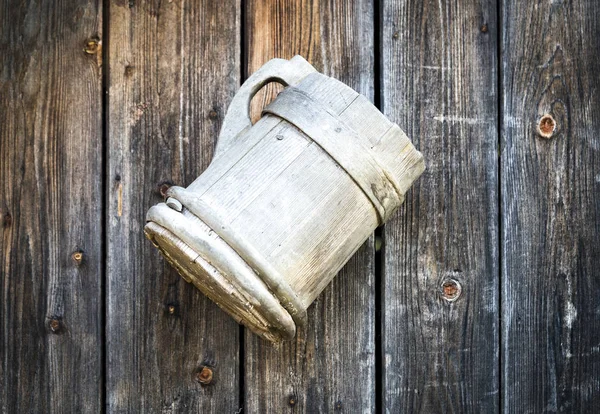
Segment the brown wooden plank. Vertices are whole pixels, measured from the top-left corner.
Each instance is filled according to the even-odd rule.
[[[351,412],[371,412],[375,409],[374,278],[374,259],[373,238],[371,238],[352,259],[308,311],[308,328],[298,333],[297,338],[276,348],[247,331],[245,353],[245,412],[282,412],[293,407],[295,412],[331,412],[342,409]],[[351,3],[344,2],[295,1],[249,2],[247,14],[248,50],[248,70],[251,74],[272,57],[290,58],[296,54],[301,54],[319,70],[341,80],[372,99],[374,74],[373,67],[373,5],[371,1],[363,0]],[[268,97],[258,98],[261,105]]]
[[[225,110],[239,83],[240,9],[237,1],[161,2],[113,1],[110,5],[109,62],[110,66],[108,118],[109,124],[108,210],[107,361],[107,400],[109,412],[235,412],[239,403],[239,328],[236,323],[196,289],[181,279],[143,235],[145,216],[149,206],[161,201],[160,186],[166,182],[187,186],[208,166]],[[203,365],[213,366],[214,378],[212,385],[202,386],[194,377]]]
[[[384,112],[401,126],[424,155],[427,169],[409,195],[397,218],[386,225],[384,230],[383,321],[383,409],[387,412],[494,412],[499,410],[498,250],[497,157],[497,35],[496,2],[465,0],[448,2],[411,0],[403,2],[384,2],[382,8],[382,104]],[[463,291],[455,302],[443,298],[443,283],[458,280]],[[445,291],[448,298],[455,293],[452,284]]]
[[[502,403],[507,412],[598,412],[600,405],[600,269],[600,139],[597,134],[600,129],[600,58],[600,3],[592,0],[577,2],[510,1],[503,2],[502,19],[505,23],[502,39],[503,60],[502,85],[503,92],[501,177],[502,181],[502,341]],[[555,130],[549,140],[537,134],[537,125],[544,114],[550,114],[555,120]],[[551,123],[546,123],[544,129],[551,133]]]
[[[0,321],[0,413],[100,412],[102,408],[102,319],[101,315],[102,257],[102,123],[101,50],[95,40],[88,45],[86,39],[101,37],[102,11],[97,2],[66,1],[58,3],[42,0],[25,3],[13,1],[4,3],[0,11]]]

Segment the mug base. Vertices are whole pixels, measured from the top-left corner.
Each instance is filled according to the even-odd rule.
[[[238,322],[246,326],[252,331],[267,340],[273,342],[292,339],[296,331],[296,324],[289,313],[259,277],[237,253],[200,219],[184,208],[182,212],[178,212],[161,203],[150,209],[144,231],[146,235],[184,279],[195,286]]]

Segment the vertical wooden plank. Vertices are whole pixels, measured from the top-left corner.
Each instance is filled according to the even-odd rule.
[[[502,185],[502,370],[503,374],[502,395],[503,406],[507,412],[597,412],[600,405],[600,244],[600,101],[600,58],[600,4],[594,0],[581,1],[523,2],[508,0],[503,2],[502,81],[503,86],[501,179]],[[542,138],[536,129],[544,114],[553,116],[555,131],[550,120],[541,128],[552,136],[548,139]]]
[[[373,237],[360,250],[309,309],[307,330],[298,332],[296,340],[276,348],[247,331],[246,335],[245,378],[246,412],[282,412],[291,408],[298,412],[330,412],[343,409],[352,412],[371,412],[375,409],[374,294],[374,260]],[[288,1],[267,2],[250,1],[247,14],[249,74],[273,57],[289,58],[299,53],[320,70],[343,81],[368,97],[373,99],[373,3],[369,0],[353,2]]]
[[[185,283],[144,236],[143,229],[147,208],[162,200],[160,192],[169,183],[187,186],[209,165],[225,109],[239,85],[240,10],[237,0],[192,2],[184,0],[145,2],[115,0],[110,3],[109,50],[109,122],[108,213],[107,388],[108,410],[114,412],[235,412],[239,403],[239,326],[191,285]],[[203,387],[196,379],[197,371],[206,365],[213,367],[214,379],[212,384]]]
[[[102,263],[102,158],[101,49],[99,45],[102,12],[98,2],[64,1],[39,1],[23,2],[5,1],[0,8],[0,329],[0,413],[99,412],[102,407],[102,319],[101,315]]]
[[[499,408],[498,247],[497,160],[497,33],[496,2],[492,0],[411,1],[384,1],[382,8],[382,104],[385,114],[400,125],[424,155],[427,169],[416,184],[396,219],[386,224],[384,231],[383,322],[383,405],[386,412],[496,412]],[[455,281],[463,288],[456,300],[451,300],[458,293]]]

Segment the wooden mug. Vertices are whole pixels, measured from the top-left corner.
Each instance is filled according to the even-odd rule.
[[[404,194],[424,170],[423,158],[400,128],[388,120],[367,99],[339,81],[318,73],[303,57],[297,56],[290,60],[273,59],[248,78],[232,101],[223,123],[213,162],[188,188],[170,187],[166,202],[151,207],[147,214],[145,234],[187,281],[192,283],[238,321],[266,339],[274,342],[295,337],[296,327],[305,324],[307,308],[370,235],[376,227],[384,223],[404,200]],[[287,86],[263,111],[261,118],[253,126],[249,112],[251,98],[265,85],[273,80]]]

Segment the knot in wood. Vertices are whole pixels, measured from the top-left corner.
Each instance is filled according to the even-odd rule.
[[[453,279],[447,279],[442,282],[441,289],[441,293],[443,298],[448,302],[452,302],[458,299],[461,293],[462,289],[460,284],[457,280]]]
[[[209,385],[212,381],[213,377],[213,373],[212,369],[206,366],[205,366],[197,373],[196,377],[197,381],[203,385]]]
[[[72,253],[71,257],[74,263],[77,265],[81,264],[83,260],[83,252],[81,251],[76,251]]]
[[[297,397],[294,395],[290,395],[288,400],[288,404],[291,406],[295,406],[297,403]]]
[[[165,183],[160,184],[159,188],[159,192],[161,196],[165,199],[167,198],[167,192],[168,190],[171,186],[171,184],[167,182],[163,182]]]
[[[3,227],[6,228],[10,227],[12,224],[12,217],[10,213],[8,212],[4,215],[3,222]]]
[[[544,138],[548,139],[552,137],[554,132],[556,129],[556,122],[550,114],[545,114],[540,120],[538,124],[538,134]]]
[[[55,318],[54,318],[49,321],[49,325],[50,329],[53,333],[57,333],[59,332],[61,327],[61,323],[59,319]]]
[[[95,54],[99,52],[100,50],[100,43],[101,45],[99,38],[95,37],[93,37],[86,40],[84,49],[83,49],[85,53],[90,54]]]

